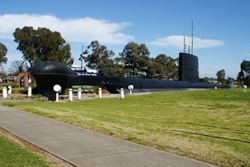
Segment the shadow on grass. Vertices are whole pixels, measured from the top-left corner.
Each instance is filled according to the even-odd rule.
[[[196,123],[192,123],[188,122],[186,124],[194,125],[206,127],[215,128],[220,129],[229,130],[236,133],[243,134],[250,134],[250,131],[244,131],[236,129],[233,129],[224,127],[209,125],[205,125]]]
[[[232,138],[228,138],[219,136],[204,134],[195,132],[192,132],[180,130],[171,130],[169,131],[182,133],[195,135],[199,136],[203,136],[212,138],[221,139],[225,140],[232,141],[240,142],[250,144],[250,141],[246,141]]]

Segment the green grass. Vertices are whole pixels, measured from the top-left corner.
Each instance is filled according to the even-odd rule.
[[[47,162],[39,156],[33,153],[32,153],[23,147],[16,143],[15,143],[0,132],[0,166],[3,167],[48,167],[49,165],[49,163]]]
[[[229,90],[190,91],[153,93],[148,95],[140,96],[131,96],[124,99],[100,99],[83,101],[54,103],[50,102],[14,103],[3,103],[6,105],[17,107],[30,112],[69,123],[77,126],[84,127],[106,134],[166,151],[198,159],[207,162],[223,166],[250,166],[250,90],[244,94],[242,89],[233,89]]]

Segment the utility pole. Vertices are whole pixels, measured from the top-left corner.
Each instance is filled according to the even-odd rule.
[[[82,76],[83,66],[83,61],[87,60],[86,59],[84,56],[84,54],[87,54],[87,50],[84,51],[85,46],[83,44],[81,47],[82,50],[80,56],[78,60],[81,61],[81,67],[80,72],[81,70],[81,74]]]

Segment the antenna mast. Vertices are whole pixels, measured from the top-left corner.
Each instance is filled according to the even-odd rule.
[[[185,33],[184,35],[183,38],[184,36],[183,43],[183,50],[185,54],[186,52],[186,44]]]
[[[191,24],[192,28],[191,26],[192,31],[192,35],[191,48],[191,54],[193,54],[193,30],[194,32],[193,27],[193,20],[192,20]]]

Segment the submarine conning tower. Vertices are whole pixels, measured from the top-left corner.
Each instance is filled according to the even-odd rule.
[[[195,82],[199,82],[199,70],[198,61],[198,57],[192,54],[186,53],[179,53],[179,80],[182,81]]]

